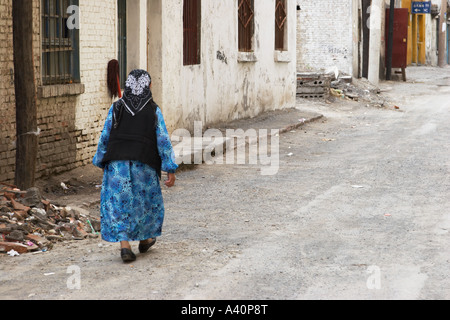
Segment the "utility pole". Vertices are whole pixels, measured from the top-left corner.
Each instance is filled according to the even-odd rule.
[[[447,0],[442,0],[441,6],[439,24],[440,22],[439,29],[439,34],[438,63],[439,67],[443,67],[447,64],[446,61],[446,40],[447,18]]]
[[[373,0],[372,2],[370,16],[370,36],[369,59],[369,64],[368,79],[372,84],[377,85],[379,84],[380,74],[380,64],[381,38],[381,34],[382,12],[383,4],[382,0]]]
[[[24,190],[34,186],[35,182],[35,175],[38,139],[37,118],[36,85],[35,81],[33,57],[33,1],[25,0],[12,0],[13,28],[14,66],[15,88],[16,112],[16,154],[15,183],[17,187]]]

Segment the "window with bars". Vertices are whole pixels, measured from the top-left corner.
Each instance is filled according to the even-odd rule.
[[[184,32],[183,37],[183,65],[196,65],[201,63],[201,51],[200,47],[201,43],[201,0],[184,0],[183,11],[183,28]]]
[[[71,14],[67,12],[69,7],[73,5],[78,6],[78,0],[41,0],[42,52],[42,81],[43,85],[51,85],[76,83],[80,81],[79,62],[79,30],[76,28],[68,28],[67,22]]]
[[[287,19],[286,4],[286,0],[276,0],[275,3],[275,50],[279,50],[282,51],[286,50],[285,40],[286,28]]]
[[[253,52],[254,21],[254,0],[238,0],[238,25],[239,23],[238,32],[238,42],[239,51],[244,52]]]

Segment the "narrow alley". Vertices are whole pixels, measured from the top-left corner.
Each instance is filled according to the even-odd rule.
[[[94,239],[59,243],[49,252],[11,257],[0,255],[0,296],[9,299],[46,299],[69,300],[77,299],[212,300],[221,299],[268,300],[343,299],[430,299],[445,300],[450,298],[449,260],[450,200],[450,68],[414,67],[407,69],[408,81],[385,81],[380,83],[381,94],[394,105],[381,108],[367,105],[364,101],[337,100],[331,104],[320,100],[297,100],[297,109],[324,115],[321,119],[280,135],[280,169],[275,176],[261,176],[259,166],[241,165],[204,165],[178,173],[176,187],[163,190],[166,208],[166,218],[163,235],[147,255],[139,255],[135,263],[126,266],[119,258],[119,246]],[[57,199],[68,204],[78,200],[91,203],[90,210],[96,211],[100,191],[62,196]],[[72,172],[94,182],[101,183],[101,173],[92,167]],[[79,271],[79,287],[70,286],[74,270]]]

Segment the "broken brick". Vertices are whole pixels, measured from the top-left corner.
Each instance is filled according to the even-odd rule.
[[[29,234],[24,238],[32,242],[41,247],[41,246],[45,246],[47,245],[49,241],[46,239],[38,235],[33,234]]]
[[[31,208],[24,205],[16,201],[12,198],[10,200],[12,205],[14,209],[15,210],[19,210],[29,212]]]
[[[15,241],[19,242],[24,240],[24,234],[23,232],[18,230],[14,230],[6,236],[6,239],[9,241]]]
[[[19,243],[11,242],[0,242],[0,252],[6,253],[12,250],[13,250],[19,253],[20,254],[24,254],[28,252],[28,247],[25,245]]]
[[[28,212],[24,210],[15,210],[13,216],[11,217],[16,218],[19,220],[25,220],[28,216]]]
[[[42,199],[39,190],[36,188],[24,192],[16,188],[6,186],[1,189],[0,200],[0,252],[7,252],[14,250],[21,254],[24,253],[45,248],[47,250],[52,248],[54,242],[61,241],[82,240],[92,236],[98,236],[98,232],[100,228],[100,223],[94,218],[90,217],[90,212],[80,208],[61,207],[53,205],[49,200]],[[94,232],[90,226],[91,220],[96,227]]]

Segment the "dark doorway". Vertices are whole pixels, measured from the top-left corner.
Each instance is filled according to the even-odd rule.
[[[121,88],[124,88],[126,80],[127,74],[127,7],[126,0],[118,0],[118,58],[120,70],[120,76]]]
[[[363,41],[362,50],[362,72],[361,76],[364,78],[368,78],[369,62],[370,35],[370,9],[372,0],[362,0],[362,31],[361,29],[362,37],[362,43]]]

